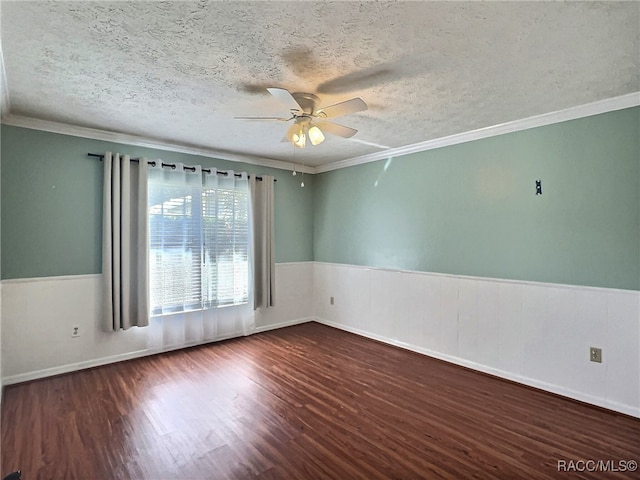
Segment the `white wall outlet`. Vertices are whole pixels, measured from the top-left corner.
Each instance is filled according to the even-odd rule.
[[[602,363],[602,349],[600,348],[594,347],[590,347],[590,361],[598,363]]]
[[[79,325],[75,325],[73,326],[72,327],[72,338],[75,338],[80,336],[80,334]]]
[[[334,305],[334,298],[332,295],[330,298],[330,305]]]

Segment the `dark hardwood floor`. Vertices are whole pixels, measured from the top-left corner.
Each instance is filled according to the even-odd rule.
[[[314,323],[279,330],[7,387],[2,400],[2,476],[19,467],[25,480],[42,479],[361,479],[476,478],[482,479],[593,478],[638,478],[638,472],[558,472],[558,462],[595,460],[614,461],[616,470],[621,470],[619,461],[640,460],[640,420],[599,409],[498,379]],[[592,465],[575,463],[576,469]]]

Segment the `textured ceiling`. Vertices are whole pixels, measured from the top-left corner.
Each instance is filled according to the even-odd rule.
[[[151,139],[231,153],[293,162],[293,146],[280,142],[288,126],[283,123],[234,120],[237,115],[283,116],[289,112],[265,91],[271,86],[318,94],[324,106],[358,96],[367,102],[369,110],[335,120],[360,131],[353,139],[330,137],[321,145],[296,151],[295,162],[316,166],[380,151],[380,146],[398,147],[640,91],[640,3],[636,2],[375,2],[1,2],[2,44],[11,114],[147,137]]]

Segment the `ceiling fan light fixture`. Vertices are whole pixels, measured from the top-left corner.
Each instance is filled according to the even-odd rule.
[[[295,146],[300,148],[304,148],[306,144],[306,136],[303,128],[298,133],[294,133],[292,136],[292,142]]]
[[[315,146],[321,143],[325,140],[325,137],[320,128],[314,125],[308,130],[308,134],[310,142]]]
[[[323,120],[329,118],[338,117],[367,110],[367,104],[360,98],[355,98],[332,105],[318,108],[319,98],[311,93],[290,93],[287,89],[273,87],[267,89],[269,93],[283,104],[289,107],[291,114],[289,118],[277,117],[235,117],[254,120],[272,120],[288,122],[294,120],[282,141],[291,143],[294,147],[305,148],[308,135],[310,143],[314,146],[321,144],[325,139],[325,132],[344,138],[349,138],[357,133],[355,129]],[[314,120],[321,120],[317,125]]]

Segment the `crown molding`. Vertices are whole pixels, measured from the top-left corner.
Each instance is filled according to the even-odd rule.
[[[357,157],[347,159],[315,167],[295,164],[296,171],[311,174],[321,173],[386,159],[453,145],[567,121],[637,106],[640,106],[640,91],[561,110],[461,133]],[[240,155],[203,148],[166,142],[132,135],[72,125],[16,115],[7,114],[2,116],[3,124],[86,138],[183,153],[286,170],[292,170],[294,164],[273,159]],[[5,81],[0,44],[0,81]],[[5,82],[3,94],[7,99],[2,98],[3,105],[9,106]]]
[[[8,114],[2,116],[1,123],[8,125],[66,135],[105,141],[162,150],[202,156],[206,157],[267,167],[284,170],[292,170],[294,164],[273,159],[222,152],[211,149],[161,141],[144,137],[78,126],[17,115]],[[315,173],[315,168],[299,165],[294,166],[297,171],[311,174]]]
[[[414,144],[343,160],[329,164],[316,167],[314,173],[320,173],[410,154],[505,134],[567,121],[637,106],[640,105],[640,92],[632,93],[595,102],[509,122],[452,135]]]

